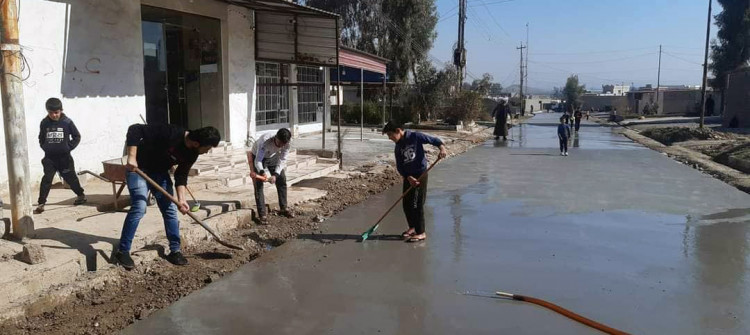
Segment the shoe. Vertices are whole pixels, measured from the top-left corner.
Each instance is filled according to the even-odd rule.
[[[287,209],[281,209],[279,212],[279,214],[285,217],[290,218],[294,218],[295,216],[295,214],[291,211]]]
[[[177,252],[171,252],[166,258],[169,262],[175,265],[182,266],[187,265],[188,263],[187,259],[184,257],[180,251],[175,251]]]
[[[45,204],[38,204],[37,208],[34,211],[35,214],[40,214],[44,212],[45,208]]]
[[[268,225],[268,219],[267,215],[260,215],[258,218],[258,223],[261,225]]]
[[[115,255],[114,259],[115,258],[117,262],[127,270],[132,270],[135,266],[134,262],[129,253],[125,253],[118,251]]]
[[[74,201],[74,205],[78,206],[79,205],[85,204],[87,201],[87,199],[85,195],[80,195],[82,196],[78,196],[76,200]]]
[[[564,152],[566,153],[563,155],[568,156],[569,155],[568,152]]]
[[[562,152],[561,151],[560,156],[564,156],[566,155]]]

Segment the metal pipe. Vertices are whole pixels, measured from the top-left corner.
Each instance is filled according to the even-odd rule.
[[[3,74],[0,83],[0,88],[2,95],[3,116],[10,194],[12,233],[15,238],[23,238],[34,232],[34,223],[32,215],[32,204],[29,180],[28,152],[23,95],[21,67],[23,58],[18,39],[19,35],[17,9],[16,0],[4,0],[0,5],[2,24],[1,41]]]
[[[343,169],[342,137],[341,136],[341,93],[341,80],[340,55],[339,57],[340,44],[339,21],[340,20],[336,19],[336,57],[337,79],[337,88],[336,92],[337,110],[338,117],[337,124],[337,147],[339,163],[339,169]]]
[[[363,141],[363,135],[364,115],[364,91],[363,78],[364,72],[363,68],[361,68],[360,81],[360,98],[361,122],[360,126],[361,124],[360,140]]]

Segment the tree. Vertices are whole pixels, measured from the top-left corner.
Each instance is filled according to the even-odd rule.
[[[564,95],[559,87],[553,87],[552,97],[556,99],[564,99]]]
[[[476,79],[472,82],[471,86],[471,90],[478,92],[482,96],[488,95],[492,84],[493,77],[488,73],[484,73],[481,79]]]
[[[427,59],[428,53],[436,36],[435,27],[437,23],[437,10],[434,0],[307,0],[304,4],[339,14],[342,18],[341,41],[345,45],[386,58],[390,60],[388,71],[393,81],[406,81],[410,73],[415,76],[419,63]]]
[[[565,85],[562,91],[563,96],[565,97],[567,110],[571,112],[580,107],[580,96],[584,93],[585,89],[585,85],[579,85],[579,80],[577,75],[571,75],[567,80]]]
[[[501,95],[503,90],[503,86],[499,83],[493,83],[490,85],[489,94],[491,96],[499,96]]]
[[[410,104],[419,114],[419,120],[432,119],[437,115],[437,111],[444,107],[453,94],[453,87],[458,80],[456,69],[451,65],[442,70],[438,71],[433,64],[428,61],[423,61],[417,67],[414,77],[414,83],[411,97],[410,98]]]
[[[725,88],[727,73],[747,64],[750,59],[750,1],[746,0],[718,0],[722,7],[722,11],[715,16],[715,23],[719,28],[717,34],[718,39],[713,41],[711,47],[711,53],[712,63],[710,67],[715,77],[711,84],[712,87],[719,89]]]

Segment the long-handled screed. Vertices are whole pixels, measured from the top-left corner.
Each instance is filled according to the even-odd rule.
[[[371,234],[375,232],[381,222],[400,201],[415,187],[413,185],[408,188],[392,206],[379,218],[375,224],[361,235],[363,241],[367,240]],[[439,156],[418,179],[419,183],[427,174],[440,160]]]
[[[194,202],[193,206],[190,209],[191,212],[195,212],[199,211],[201,206],[200,202],[198,202],[188,186],[186,184],[186,189],[193,200]]]
[[[554,304],[541,299],[520,295],[503,292],[496,292],[496,295],[514,300],[527,302],[541,306],[574,320],[588,326],[609,334],[616,335],[629,335],[629,333],[610,327],[587,318]]]
[[[227,242],[222,239],[217,233],[191,212],[185,213],[190,216],[193,220],[199,224],[211,234],[216,240],[220,244],[232,249],[240,250],[244,250],[243,247],[234,245]],[[177,198],[167,192],[160,186],[149,177],[141,170],[139,168],[135,168],[134,171],[148,182],[152,187],[160,192],[165,196],[169,198],[175,205],[180,206]]]

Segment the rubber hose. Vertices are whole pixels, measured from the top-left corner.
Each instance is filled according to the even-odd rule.
[[[607,326],[582,316],[564,308],[549,302],[536,298],[514,294],[513,297],[514,300],[529,302],[549,309],[576,321],[606,333],[614,335],[630,335],[629,333]]]

